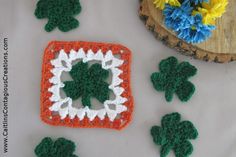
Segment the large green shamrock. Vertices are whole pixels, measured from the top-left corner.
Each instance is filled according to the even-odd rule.
[[[82,102],[83,106],[86,106],[91,107],[90,97],[95,97],[96,99],[102,103],[107,100],[109,99],[109,91],[110,93],[109,84],[103,80],[106,80],[109,76],[109,71],[102,68],[100,64],[97,63],[92,65],[93,66],[89,67],[88,63],[84,63],[81,61],[72,67],[72,70],[69,72],[73,80],[74,81],[68,81],[64,82],[65,86],[63,88],[65,94],[73,100],[80,98],[78,97],[82,97]]]
[[[78,0],[39,0],[35,11],[35,16],[39,19],[48,18],[48,22],[45,26],[45,30],[48,32],[52,31],[55,27],[58,27],[61,31],[66,32],[79,26],[79,22],[72,16],[79,14],[81,12],[81,8],[80,1]]]
[[[73,154],[75,150],[75,144],[71,141],[64,138],[58,138],[54,143],[53,140],[49,137],[45,137],[40,143],[40,144],[36,146],[35,151],[35,155],[36,153],[37,157],[76,157],[78,156]]]
[[[187,140],[192,139],[196,139],[198,135],[198,133],[196,129],[193,124],[189,121],[184,121],[180,122],[181,117],[179,113],[172,113],[164,116],[161,121],[161,127],[159,126],[153,126],[151,129],[151,134],[153,138],[154,143],[157,145],[161,145],[161,149],[160,154],[161,157],[166,157],[170,151],[171,150],[173,149],[174,153],[175,153],[176,157],[188,157],[193,152],[193,148],[192,144]]]
[[[195,75],[197,71],[197,69],[189,63],[187,62],[183,62],[179,64],[178,63],[177,59],[174,57],[170,57],[166,59],[165,59],[160,62],[159,67],[160,72],[153,73],[151,76],[151,80],[155,89],[158,91],[165,91],[165,97],[168,102],[172,100],[173,96],[174,93],[178,94],[177,95],[181,101],[188,101],[191,97],[195,91],[195,87],[192,83],[188,81],[188,78]]]

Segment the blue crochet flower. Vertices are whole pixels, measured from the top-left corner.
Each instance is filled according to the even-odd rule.
[[[196,5],[203,2],[208,2],[208,0],[189,0],[191,2],[196,4],[194,5]],[[187,1],[188,1],[188,0],[187,0]]]
[[[191,2],[202,2],[206,0],[184,0],[180,7],[178,7],[167,5],[166,6],[163,12],[165,20],[165,24],[167,28],[174,30],[177,34],[178,38],[182,39],[189,43],[198,43],[202,42],[208,38],[212,35],[211,31],[215,29],[215,26],[209,25],[204,25],[202,22],[202,15],[198,14],[194,16],[192,15],[193,7],[191,6]]]
[[[212,35],[212,30],[216,29],[215,28],[215,26],[211,25],[204,25],[202,22],[202,16],[199,14],[198,14],[194,16],[194,22],[192,26],[192,27],[187,28],[183,29],[179,29],[181,30],[177,31],[178,37],[184,40],[189,43],[199,43],[204,41]]]
[[[163,12],[165,19],[165,25],[168,27],[166,28],[173,29],[175,31],[177,31],[191,27],[194,22],[194,20],[192,16],[191,15],[193,8],[191,6],[190,1],[186,0],[188,1],[184,1],[180,7],[170,6],[172,5],[166,5],[166,6]]]

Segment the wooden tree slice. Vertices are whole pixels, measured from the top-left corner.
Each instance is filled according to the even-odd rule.
[[[166,45],[177,50],[178,51],[186,55],[189,55],[202,60],[209,61],[213,61],[217,62],[222,63],[228,62],[236,60],[236,0],[229,0],[229,4],[227,8],[227,12],[223,16],[223,17],[218,19],[216,23],[216,30],[214,30],[211,38],[204,42],[200,44],[189,44],[182,40],[176,37],[175,33],[165,27],[163,19],[162,10],[156,9],[153,3],[153,0],[141,0],[141,6],[140,4],[139,14],[142,20],[144,20],[146,27],[154,33],[155,37],[161,40]]]

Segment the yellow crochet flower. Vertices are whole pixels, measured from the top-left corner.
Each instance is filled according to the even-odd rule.
[[[156,7],[156,8],[160,8],[162,11],[165,7],[165,5],[166,3],[171,5],[172,6],[181,6],[180,2],[177,0],[154,0],[153,4],[154,3]]]
[[[221,17],[224,12],[225,12],[227,4],[228,4],[228,0],[209,0],[209,2],[203,2],[202,7],[198,7],[197,11],[193,11],[194,16],[195,15],[199,13],[203,16],[203,23],[207,25],[214,25],[215,23],[216,18],[217,18]]]

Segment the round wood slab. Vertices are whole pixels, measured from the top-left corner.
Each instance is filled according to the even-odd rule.
[[[163,22],[163,18],[162,11],[158,9],[156,9],[153,3],[153,0],[141,0],[140,4],[139,14],[142,20],[144,20],[146,27],[154,33],[155,37],[161,40],[166,45],[177,50],[185,55],[189,55],[201,60],[218,62],[223,63],[232,61],[236,60],[236,0],[229,0],[229,4],[227,7],[227,12],[223,16],[223,17],[218,19],[216,23],[216,28],[213,32],[212,37],[206,41],[200,44],[189,44],[178,38],[176,36],[174,32],[166,28]]]

